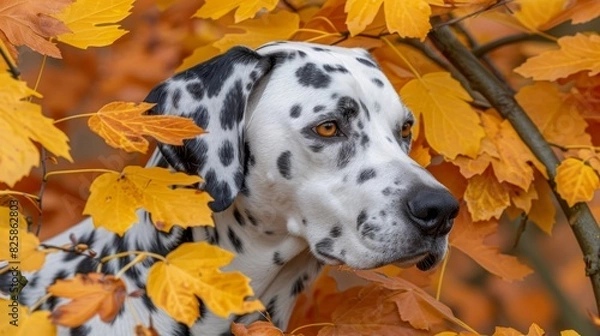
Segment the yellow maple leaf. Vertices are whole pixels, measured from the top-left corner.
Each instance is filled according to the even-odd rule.
[[[544,177],[537,174],[532,185],[535,187],[538,198],[532,201],[531,207],[528,213],[529,219],[543,231],[550,235],[555,221],[556,210],[552,196],[552,191]]]
[[[183,173],[172,173],[167,169],[157,167],[145,168],[134,166],[124,167],[123,173],[106,173],[96,178],[90,187],[91,194],[82,213],[92,215],[95,227],[101,227],[121,235],[138,220],[136,210],[142,208],[150,212],[155,226],[168,233],[174,224],[183,227],[206,225],[213,225],[211,213],[207,203],[213,200],[206,192],[202,192],[196,189],[182,188],[172,189],[171,186],[187,186],[203,181],[200,177],[187,175]]]
[[[600,73],[600,35],[595,34],[587,35],[579,33],[574,36],[566,36],[558,39],[559,50],[553,50],[544,52],[539,55],[530,58],[523,64],[513,70],[524,77],[531,77],[536,80],[546,80],[553,81],[559,78],[563,78],[580,71],[589,71],[589,76],[593,76]]]
[[[211,0],[207,0],[203,6],[192,16],[196,17],[216,19],[220,18],[234,9],[236,9],[235,14],[235,22],[237,23],[247,19],[252,18],[260,11],[264,9],[268,12],[272,11],[278,3],[278,0],[233,0],[229,1]]]
[[[230,28],[242,29],[246,33],[236,34],[227,34],[217,41],[212,44],[223,53],[232,47],[240,44],[251,48],[255,48],[265,43],[276,40],[286,40],[292,37],[299,27],[300,19],[297,14],[284,11],[280,11],[276,13],[270,13],[263,15],[259,18],[230,26]]]
[[[555,180],[556,184],[556,190],[567,203],[572,206],[579,202],[586,202],[592,199],[596,190],[600,187],[600,179],[594,169],[581,160],[574,158],[567,158],[561,162],[557,169]]]
[[[538,82],[533,85],[522,87],[515,96],[516,100],[524,109],[542,133],[546,140],[553,143],[565,146],[574,144],[592,146],[590,134],[586,132],[588,124],[581,115],[579,111],[577,102],[563,97],[555,84],[547,82]]]
[[[133,7],[134,0],[106,0],[102,1],[92,0],[77,0],[60,13],[54,16],[64,22],[72,32],[56,36],[59,41],[81,49],[86,49],[91,46],[97,47],[106,46],[111,44],[128,32],[120,28],[117,23],[130,15],[130,11]]]
[[[24,176],[28,175],[32,167],[37,167],[39,163],[39,153],[32,141],[38,142],[55,155],[63,157],[72,162],[69,151],[68,138],[61,130],[54,126],[53,120],[44,116],[41,112],[41,107],[24,99],[29,96],[42,97],[38,93],[28,88],[25,82],[13,79],[8,72],[0,73],[0,113],[0,156],[0,181],[4,182],[11,187]]]
[[[420,78],[411,80],[401,88],[400,94],[407,105],[416,115],[416,117],[422,116],[426,139],[430,146],[436,151],[452,159],[461,154],[471,157],[475,157],[479,151],[481,139],[486,135],[479,122],[479,115],[466,103],[473,100],[462,87],[458,81],[454,80],[448,72],[436,72],[427,74]]]
[[[19,262],[19,271],[25,271],[29,272],[39,270],[44,264],[46,254],[38,250],[40,243],[36,235],[27,231],[27,221],[20,211],[16,209],[14,205],[7,204],[4,206],[0,206],[0,244],[3,248],[0,249],[0,260],[4,260],[10,262]]]
[[[230,252],[204,242],[184,243],[166,256],[167,262],[160,261],[154,264],[151,268],[148,275],[147,292],[149,296],[156,305],[164,310],[178,321],[190,326],[199,318],[199,303],[197,298],[198,296],[215,315],[225,318],[230,314],[242,314],[264,309],[259,301],[245,301],[245,297],[254,296],[253,290],[249,285],[250,279],[239,272],[231,272],[223,273],[218,269],[228,264],[234,259],[234,254]]]
[[[346,24],[352,36],[354,36],[364,31],[367,26],[372,23],[383,3],[386,24],[387,28],[390,33],[397,33],[402,37],[415,37],[424,39],[431,28],[429,21],[431,13],[431,8],[426,0],[405,0],[401,1],[389,0],[375,0],[371,1],[353,0],[347,0],[344,10],[347,14]]]
[[[69,29],[63,23],[49,15],[59,12],[66,6],[70,4],[70,0],[37,1],[25,0],[4,0],[0,2],[0,32],[4,33],[11,47],[25,45],[35,51],[48,56],[59,58],[61,57],[60,51],[49,39],[59,34],[69,32]]]
[[[2,322],[0,325],[0,336],[29,336],[33,335],[52,336],[57,335],[57,327],[50,321],[50,311],[40,310],[29,313],[29,309],[25,306],[20,304],[16,306],[17,312],[15,312],[12,305],[14,301],[0,299],[0,313],[2,317]]]
[[[514,11],[514,15],[521,24],[533,31],[537,31],[539,27],[546,23],[556,15],[562,11],[568,1],[566,0],[518,0],[513,3],[518,4],[518,10]]]
[[[510,205],[510,199],[508,191],[504,187],[496,178],[489,167],[483,174],[474,176],[468,180],[468,184],[464,196],[466,202],[473,221],[489,220],[491,217],[499,218],[504,210]]]
[[[73,328],[81,325],[94,316],[98,314],[102,321],[107,323],[113,321],[123,306],[125,300],[127,295],[126,286],[123,280],[112,275],[107,275],[99,273],[91,273],[87,274],[76,274],[74,278],[63,280],[58,280],[48,288],[48,292],[56,296],[73,299],[71,301],[56,308],[51,314],[52,322],[56,324]]]
[[[538,324],[533,323],[530,327],[527,334],[525,335],[515,329],[506,327],[496,327],[495,330],[494,334],[491,336],[545,336],[546,334],[544,330],[537,325]]]
[[[142,136],[149,135],[163,143],[175,145],[183,145],[182,139],[192,138],[203,133],[202,129],[196,125],[192,119],[183,117],[168,115],[146,115],[142,113],[156,105],[143,102],[138,104],[127,102],[113,102],[104,106],[87,121],[90,129],[105,139],[110,146],[123,149],[128,152],[138,151],[144,153],[148,150],[149,142]]]
[[[573,330],[565,330],[560,332],[560,336],[580,336],[580,334]]]

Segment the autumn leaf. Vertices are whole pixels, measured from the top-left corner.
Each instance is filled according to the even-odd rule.
[[[279,40],[286,40],[292,37],[299,27],[300,20],[297,14],[284,11],[280,11],[276,13],[268,13],[256,19],[250,20],[230,26],[230,28],[240,29],[246,32],[239,34],[226,34],[220,39],[213,43],[213,46],[224,52],[237,45],[244,45],[251,48],[255,48],[270,41]]]
[[[591,146],[591,137],[586,131],[588,124],[581,115],[576,101],[568,99],[562,95],[555,84],[544,82],[539,82],[532,85],[526,86],[520,89],[515,96],[516,100],[524,109],[542,133],[545,139],[552,143],[566,146],[574,144]]]
[[[527,334],[525,335],[516,330],[512,328],[500,327],[496,327],[494,334],[491,336],[545,336],[546,334],[544,330],[540,328],[537,324],[533,323],[530,327]]]
[[[187,175],[183,173],[172,173],[167,169],[158,167],[146,168],[135,166],[124,167],[123,173],[106,173],[96,178],[90,187],[91,194],[83,211],[84,214],[92,215],[95,227],[101,227],[121,235],[132,225],[138,221],[136,210],[142,208],[151,213],[152,219],[156,227],[168,233],[174,224],[183,227],[205,225],[213,225],[210,208],[209,210],[207,203],[213,199],[206,193],[196,189],[182,188],[174,189],[170,186],[190,186],[203,180],[199,177]]]
[[[225,318],[230,314],[242,314],[265,309],[259,301],[245,301],[245,297],[254,296],[253,290],[249,285],[250,279],[239,272],[231,272],[223,273],[218,269],[228,264],[234,259],[234,254],[230,252],[204,242],[195,243],[184,243],[167,255],[166,261],[159,261],[152,266],[148,274],[147,292],[149,296],[156,305],[164,310],[178,321],[190,326],[199,318],[199,303],[197,298],[198,296],[215,315]]]
[[[554,201],[552,197],[552,191],[544,177],[537,175],[532,185],[535,187],[538,198],[532,201],[531,207],[528,213],[529,220],[531,221],[543,231],[549,235],[552,233],[552,229],[555,222],[556,209],[554,205]]]
[[[479,151],[481,139],[486,135],[479,123],[479,116],[468,104],[472,99],[459,83],[451,77],[450,73],[445,72],[427,73],[421,78],[412,80],[402,87],[400,94],[407,105],[415,114],[418,119],[421,115],[424,124],[425,136],[430,146],[436,151],[452,159],[461,154],[471,157],[475,157]]]
[[[52,285],[48,287],[48,292],[55,296],[68,298],[73,300],[65,304],[59,306],[52,312],[51,316],[52,322],[59,325],[73,328],[81,325],[97,314],[103,322],[109,323],[116,317],[122,308],[127,295],[125,283],[120,279],[112,275],[108,275],[97,273],[90,273],[86,274],[76,274],[74,278],[63,280],[58,280]]]
[[[600,187],[600,179],[594,169],[583,161],[575,158],[567,158],[561,162],[557,168],[555,180],[556,184],[556,190],[560,195],[570,206],[574,206],[577,202],[586,202],[592,199],[596,190]]]
[[[190,68],[208,60],[220,54],[220,50],[211,44],[195,48],[191,55],[185,58],[180,66],[176,70],[177,73]]]
[[[45,253],[38,250],[40,243],[38,237],[34,234],[27,231],[27,222],[22,214],[16,210],[17,216],[12,215],[16,212],[5,206],[0,206],[0,246],[6,247],[0,249],[0,260],[12,261],[19,260],[19,270],[29,272],[39,270],[43,265],[45,261]],[[16,234],[12,233],[16,230]]]
[[[67,136],[53,124],[53,120],[42,115],[40,106],[24,99],[31,96],[41,97],[38,93],[28,88],[25,82],[13,79],[8,72],[0,73],[0,84],[2,88],[0,92],[0,143],[3,143],[0,147],[0,181],[12,186],[23,177],[29,174],[32,167],[37,167],[39,163],[39,152],[32,141],[38,142],[55,155],[63,157],[72,162]]]
[[[96,47],[106,46],[111,44],[128,32],[120,28],[118,22],[129,16],[134,0],[106,0],[102,1],[92,0],[77,0],[60,13],[54,16],[65,23],[71,32],[56,36],[59,41],[81,49],[86,49],[91,46]]]
[[[59,49],[49,39],[58,35],[70,32],[65,24],[51,15],[61,11],[66,6],[70,4],[72,0],[59,0],[47,1],[25,0],[4,0],[0,2],[0,32],[4,33],[11,45],[18,46],[24,45],[41,54],[57,58],[62,58]]]
[[[391,33],[397,33],[402,37],[414,37],[424,39],[431,28],[429,21],[431,13],[431,9],[427,1],[423,0],[405,0],[401,1],[387,0],[364,1],[360,0],[347,0],[345,7],[345,11],[348,15],[346,21],[347,26],[352,36],[359,34],[373,21],[383,3],[387,29]]]
[[[489,167],[483,174],[475,176],[468,180],[468,184],[464,196],[466,202],[473,221],[488,220],[492,218],[500,218],[502,213],[510,204],[510,199],[508,191],[504,187],[496,178]]]
[[[547,22],[556,15],[561,12],[567,3],[567,0],[518,0],[514,3],[518,5],[518,10],[514,11],[514,15],[519,21],[519,22],[532,31],[538,31],[538,28]]]
[[[18,313],[12,316],[13,312],[12,307],[13,301],[2,299],[0,299],[0,313],[2,317],[2,322],[0,325],[0,336],[29,336],[33,335],[52,336],[57,335],[57,327],[50,321],[50,311],[38,310],[30,313],[28,308],[20,303],[18,306]],[[13,320],[15,320],[15,324],[9,323]]]
[[[237,323],[232,323],[231,331],[234,336],[283,336],[284,334],[281,330],[269,322],[263,321],[256,321],[247,326]]]
[[[456,248],[466,254],[489,272],[502,278],[507,281],[520,280],[533,272],[530,268],[522,264],[513,256],[501,254],[498,248],[489,246],[484,243],[485,238],[496,231],[497,223],[493,221],[481,222],[473,222],[465,211],[460,211],[458,216],[454,222],[454,226],[449,239],[450,245]]]
[[[236,9],[235,14],[235,22],[237,23],[253,17],[264,8],[268,13],[274,9],[278,2],[277,0],[252,0],[248,1],[244,0],[218,1],[220,0],[207,0],[203,6],[194,14],[194,17],[205,18],[218,19],[220,18],[234,9]]]
[[[196,125],[192,119],[183,117],[167,115],[144,115],[143,113],[155,105],[143,102],[138,104],[127,102],[113,102],[104,106],[87,121],[90,129],[105,139],[110,146],[123,149],[128,152],[138,151],[144,153],[148,150],[149,142],[142,136],[146,135],[151,136],[163,143],[183,146],[183,139],[192,138],[203,133],[202,129]]]
[[[572,24],[576,25],[590,21],[600,16],[600,3],[596,0],[579,0],[574,2],[570,2],[571,6],[562,11],[551,19],[550,21],[540,27],[540,30],[544,31],[568,20],[572,20]]]
[[[513,70],[524,77],[531,77],[535,80],[548,80],[552,81],[559,78],[563,78],[580,71],[589,71],[589,76],[593,76],[600,73],[600,35],[595,34],[587,35],[579,33],[574,36],[566,36],[558,39],[559,50],[555,50],[544,52],[540,55],[529,58],[525,63]]]

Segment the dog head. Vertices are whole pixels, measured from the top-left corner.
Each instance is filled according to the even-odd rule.
[[[366,51],[293,42],[275,42],[253,51],[239,47],[175,76],[154,89],[147,100],[158,104],[151,113],[189,116],[209,133],[185,142],[184,146],[160,145],[160,151],[174,169],[205,177],[205,188],[215,200],[210,206],[217,212],[226,210],[234,200],[266,221],[277,224],[282,232],[304,238],[315,257],[327,264],[346,264],[355,268],[371,268],[394,262],[404,265],[416,264],[421,269],[428,269],[440,262],[447,248],[447,236],[458,210],[458,203],[444,187],[408,156],[414,119],[378,66]]]

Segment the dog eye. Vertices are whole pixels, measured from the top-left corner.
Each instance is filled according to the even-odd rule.
[[[336,122],[334,121],[326,121],[322,123],[313,128],[314,131],[320,136],[328,138],[340,135],[339,128]]]
[[[404,138],[408,138],[412,133],[412,124],[408,122],[407,122],[403,124],[401,130],[401,137]]]

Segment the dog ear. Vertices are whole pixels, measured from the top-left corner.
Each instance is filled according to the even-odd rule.
[[[157,104],[150,110],[148,114],[175,115],[192,118],[198,126],[203,128],[206,133],[192,139],[184,140],[183,147],[159,143],[160,152],[172,168],[193,175],[199,175],[205,179],[205,190],[215,199],[209,205],[214,212],[222,211],[229,207],[242,187],[244,180],[244,131],[245,115],[248,99],[255,84],[269,72],[272,67],[272,58],[264,57],[249,49],[242,47],[235,47],[224,54],[177,74],[153,89],[144,101]]]

